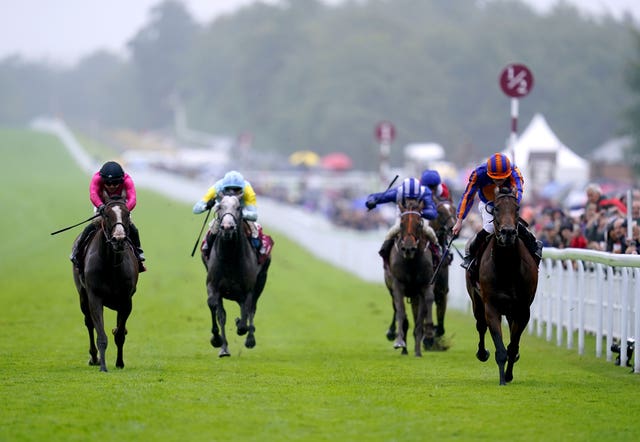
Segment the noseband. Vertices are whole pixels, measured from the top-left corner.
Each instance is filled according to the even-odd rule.
[[[110,201],[105,207],[102,214],[102,231],[106,242],[111,245],[114,251],[121,252],[124,248],[124,242],[128,236],[128,226],[123,222],[124,218],[124,214],[129,212],[128,211],[125,204],[120,201]],[[120,216],[120,220],[118,220],[112,224],[109,225],[109,212],[113,213],[114,206],[118,206],[123,212]],[[115,238],[116,232],[119,225],[122,228],[123,238]],[[107,232],[107,227],[109,228],[109,232]]]
[[[519,216],[518,217],[519,209],[519,205],[517,201],[517,197],[512,193],[501,193],[496,196],[494,204],[494,220],[493,218],[495,234],[499,244],[506,244],[508,235],[504,233],[500,222],[495,215],[495,210],[499,210],[498,204],[502,199],[507,198],[512,198],[515,202],[514,225],[515,233],[517,236],[517,227]]]

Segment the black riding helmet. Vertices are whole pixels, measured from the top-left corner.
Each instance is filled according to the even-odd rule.
[[[122,182],[124,178],[124,172],[122,168],[118,163],[113,161],[109,161],[104,164],[100,170],[99,174],[104,181],[109,183],[114,182]]]

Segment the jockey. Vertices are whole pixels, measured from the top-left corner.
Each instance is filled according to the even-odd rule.
[[[435,202],[444,201],[452,201],[450,193],[446,183],[442,182],[440,175],[437,170],[426,169],[422,173],[420,182],[422,186],[428,187],[431,191]]]
[[[377,204],[392,202],[399,204],[407,199],[416,200],[422,200],[424,205],[421,216],[429,221],[437,217],[437,212],[430,189],[420,185],[419,179],[411,178],[406,178],[402,184],[396,188],[387,190],[386,192],[370,194],[367,198],[365,205],[370,210],[376,207]],[[388,264],[389,254],[394,241],[395,236],[400,232],[400,220],[398,217],[395,223],[386,234],[385,239],[379,253],[386,265]],[[429,240],[436,250],[431,250],[439,255],[437,238],[435,233],[428,223],[423,223],[423,228]]]
[[[136,205],[137,201],[135,185],[129,174],[125,173],[121,165],[113,161],[108,161],[103,165],[99,171],[94,174],[91,180],[89,190],[89,196],[90,200],[94,206],[94,212],[101,212],[108,201],[111,197],[121,197],[125,199],[127,208],[131,213]],[[89,237],[98,227],[98,223],[93,222],[86,226],[77,242],[74,245],[70,258],[76,267],[80,270],[81,266],[78,255]],[[139,272],[147,271],[144,265],[145,257],[140,242],[139,231],[131,219],[130,224],[129,237],[134,246],[135,251],[139,262]]]
[[[458,206],[456,223],[451,230],[456,237],[462,228],[462,224],[473,204],[475,194],[478,193],[480,201],[478,206],[483,222],[483,228],[466,244],[464,262],[460,265],[464,268],[468,269],[480,246],[494,230],[493,219],[493,204],[495,197],[494,191],[497,186],[506,186],[516,189],[516,197],[519,204],[523,193],[523,177],[518,167],[512,164],[506,155],[499,153],[495,153],[484,163],[479,166],[471,173],[464,193]],[[518,232],[532,254],[539,262],[542,256],[542,243],[536,240],[535,236],[527,229],[518,223]]]
[[[234,195],[239,198],[242,209],[242,216],[249,226],[251,231],[251,241],[253,246],[260,251],[261,244],[259,232],[259,224],[256,222],[258,217],[256,193],[250,183],[238,172],[233,170],[226,173],[223,178],[217,181],[193,207],[193,214],[199,214],[212,207],[226,195]],[[219,227],[218,221],[214,219],[210,224],[210,234],[202,247],[204,251],[209,249],[218,231]]]

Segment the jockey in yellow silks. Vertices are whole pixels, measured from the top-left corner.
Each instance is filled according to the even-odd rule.
[[[226,195],[233,195],[239,198],[242,209],[242,216],[249,226],[251,231],[251,240],[254,247],[259,250],[261,245],[259,234],[259,225],[257,222],[258,215],[256,194],[249,181],[245,180],[243,176],[237,171],[228,171],[225,176],[208,189],[204,196],[193,206],[193,214],[199,214],[212,207]],[[212,242],[219,229],[219,223],[215,218],[210,224],[210,230],[211,234],[203,245],[203,250],[210,248]]]

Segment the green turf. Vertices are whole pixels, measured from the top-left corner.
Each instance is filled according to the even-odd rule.
[[[275,235],[273,262],[256,317],[256,349],[243,348],[243,339],[229,329],[231,358],[220,359],[209,343],[210,317],[206,304],[205,275],[201,261],[189,256],[204,218],[192,214],[189,206],[141,189],[134,217],[142,235],[149,271],[141,275],[124,352],[125,369],[115,369],[115,347],[111,335],[107,355],[108,374],[88,365],[88,340],[73,283],[68,255],[78,228],[52,237],[49,233],[91,216],[87,193],[89,177],[79,171],[55,138],[22,131],[0,129],[0,153],[3,159],[0,273],[0,441],[245,441],[327,441],[521,440],[528,441],[630,441],[638,439],[640,377],[605,360],[564,349],[525,334],[511,385],[500,387],[493,357],[484,365],[475,359],[476,339],[473,319],[464,313],[449,311],[446,327],[452,346],[448,352],[427,353],[421,358],[400,355],[383,336],[391,316],[388,294],[381,285],[365,283],[314,258],[281,235]],[[231,323],[238,313],[236,304],[226,304]],[[106,311],[108,330],[115,326],[115,313]]]

